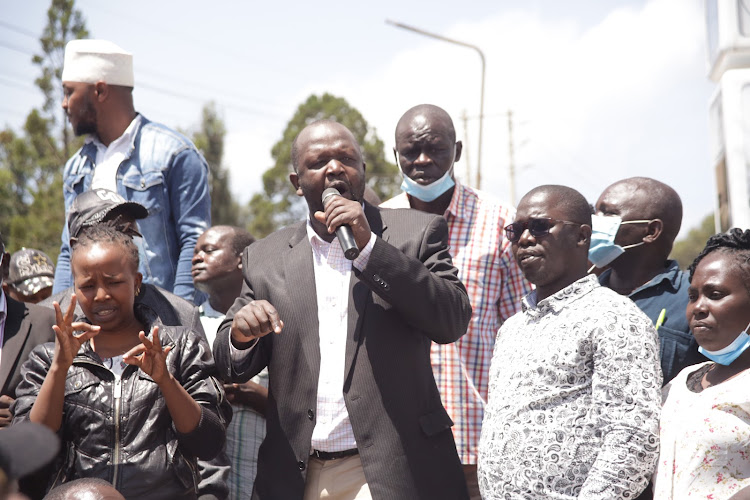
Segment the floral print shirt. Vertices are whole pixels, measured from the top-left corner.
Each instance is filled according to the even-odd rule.
[[[706,388],[697,393],[687,388],[687,380],[690,374],[713,362],[709,362],[685,368],[663,390],[665,398],[660,425],[661,450],[655,476],[655,500],[683,499],[687,498],[725,500],[742,489],[750,486],[750,369],[745,371],[717,385]]]
[[[482,499],[633,499],[644,489],[653,471],[658,451],[658,426],[662,377],[659,358],[657,334],[651,322],[631,300],[599,285],[596,276],[589,275],[537,303],[535,291],[524,298],[522,312],[515,315],[500,328],[491,364],[489,398],[480,441],[478,470]]]

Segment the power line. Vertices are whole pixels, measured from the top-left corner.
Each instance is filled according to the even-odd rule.
[[[33,56],[34,54],[33,52],[29,52],[29,51],[15,44],[13,44],[3,40],[0,40],[0,46],[20,53]]]
[[[177,32],[169,29],[162,25],[157,26],[142,17],[133,16],[128,13],[116,12],[107,8],[103,8],[104,2],[88,2],[85,1],[81,3],[87,4],[87,9],[97,10],[118,19],[128,19],[140,26],[150,26],[154,33],[166,35],[179,42],[182,46],[189,45],[197,48],[204,53],[210,52],[211,57],[215,57],[217,53],[227,56],[231,56],[233,62],[241,60],[248,63],[248,52],[239,53],[231,50],[231,46],[223,45],[211,44],[209,38],[195,36]],[[266,62],[258,63],[258,65],[263,66],[264,72],[270,70],[282,76],[289,77],[289,72]]]
[[[247,96],[241,96],[237,94],[227,93],[225,89],[219,90],[214,87],[199,83],[178,78],[173,75],[155,71],[151,68],[149,68],[144,72],[139,72],[139,75],[142,74],[149,76],[154,76],[160,79],[168,79],[184,85],[188,85],[197,88],[201,88],[209,91],[213,94],[233,97],[236,101],[245,101]]]
[[[198,102],[205,101],[205,98],[195,96],[172,91],[156,86],[145,83],[139,82],[138,87],[147,89],[174,97],[192,102]],[[220,104],[231,109],[252,115],[257,115],[269,117],[280,117],[278,115],[249,107],[241,105],[217,101]]]
[[[246,114],[273,117],[281,117],[280,113],[270,112],[240,104],[217,101],[229,108]],[[168,90],[164,88],[139,82],[138,86],[143,87],[156,92],[191,101],[205,101],[206,99],[202,97],[197,97]],[[217,89],[187,81],[178,79],[171,75],[167,75],[151,70],[145,72],[146,76],[150,73],[162,79],[167,78],[180,83],[201,87],[210,91],[218,95],[226,95],[226,91],[221,91]],[[20,46],[15,44],[0,40],[0,47],[4,47],[23,54],[34,56],[35,54]],[[23,28],[18,28],[14,27],[14,29],[20,30]],[[0,21],[4,25],[8,24]]]
[[[4,84],[4,85],[22,89],[23,90],[31,92],[36,93],[36,90],[29,88],[28,84],[16,81],[5,77],[0,74],[0,84]]]
[[[0,20],[0,26],[20,34],[31,37],[38,40],[39,35],[28,30],[20,26],[16,25]]]

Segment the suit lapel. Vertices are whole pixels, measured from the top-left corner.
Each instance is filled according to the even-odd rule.
[[[349,286],[348,318],[347,333],[347,340],[345,358],[345,381],[348,376],[350,370],[354,359],[362,341],[362,325],[366,306],[372,293],[368,286],[363,283],[356,277],[352,271]],[[381,217],[379,209],[365,202],[365,213],[372,232],[377,236],[385,239],[387,235],[385,232],[386,227]]]
[[[307,237],[306,228],[306,223],[303,223],[290,239],[289,243],[290,247],[284,258],[286,288],[294,318],[289,321],[289,325],[301,325],[297,332],[301,344],[312,373],[318,376],[320,364],[319,325],[317,299],[313,262],[312,248]]]
[[[5,393],[7,389],[6,386],[11,371],[16,364],[19,356],[22,351],[29,336],[30,325],[28,309],[22,305],[6,297],[7,299],[7,312],[2,349],[2,355],[0,361],[0,393]]]

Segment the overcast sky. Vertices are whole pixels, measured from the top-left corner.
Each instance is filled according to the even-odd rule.
[[[135,107],[150,119],[184,129],[198,126],[203,103],[216,100],[228,130],[225,164],[231,171],[234,194],[245,203],[260,187],[261,173],[271,165],[270,148],[279,138],[298,105],[312,93],[329,92],[348,99],[378,131],[390,154],[396,120],[411,106],[425,102],[440,105],[452,115],[467,156],[456,167],[457,177],[465,179],[467,162],[476,170],[481,65],[475,51],[423,37],[385,24],[388,18],[480,46],[487,60],[481,189],[509,202],[507,110],[513,110],[517,200],[532,187],[545,183],[565,184],[580,190],[592,203],[611,182],[634,175],[652,176],[671,185],[681,194],[685,208],[684,229],[694,226],[713,209],[715,184],[709,158],[707,105],[715,86],[706,78],[705,34],[702,0],[629,0],[424,1],[332,2],[185,1],[179,2],[77,0],[92,37],[110,39],[135,55]],[[26,2],[6,2],[0,28],[0,116],[4,124],[19,128],[31,107],[41,105],[41,94],[32,84],[39,71],[29,60],[39,50],[38,37],[45,24],[48,1],[30,0]],[[460,118],[464,111],[469,116],[467,134]]]

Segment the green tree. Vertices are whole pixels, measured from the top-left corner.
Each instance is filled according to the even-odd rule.
[[[301,219],[305,216],[307,208],[302,199],[298,197],[288,177],[292,169],[291,160],[291,144],[299,132],[310,123],[322,119],[329,119],[341,123],[351,130],[361,147],[367,167],[366,177],[368,186],[373,189],[380,198],[385,200],[397,193],[400,180],[400,175],[396,165],[386,160],[383,141],[378,137],[375,129],[370,127],[359,111],[350,105],[345,99],[326,93],[321,96],[312,95],[298,107],[283,133],[282,137],[273,147],[271,153],[275,163],[262,175],[263,191],[254,195],[248,204],[251,218],[249,229],[256,237],[262,237],[279,228]]]
[[[56,259],[59,250],[61,229],[64,223],[62,184],[62,167],[69,154],[69,150],[80,145],[83,139],[72,140],[67,133],[65,120],[60,121],[56,118],[61,100],[61,76],[65,44],[71,39],[88,36],[81,12],[75,9],[73,0],[53,0],[47,12],[47,24],[40,39],[42,51],[31,60],[41,68],[41,76],[34,81],[44,95],[45,103],[42,110],[33,109],[27,117],[22,133],[17,133],[8,127],[0,132],[0,195],[0,227],[9,251],[14,251],[23,246],[41,249]]]
[[[697,227],[691,229],[685,237],[675,241],[670,257],[678,261],[680,268],[685,269],[689,266],[705,246],[709,237],[715,234],[714,214],[712,213],[706,216]]]
[[[198,149],[202,152],[208,163],[210,171],[211,195],[212,204],[211,209],[211,219],[213,225],[238,225],[240,216],[238,203],[234,200],[230,188],[230,172],[222,166],[226,131],[223,119],[219,115],[214,102],[204,105],[202,112],[202,120],[200,129],[192,135],[192,139]]]
[[[34,81],[43,93],[45,98],[43,109],[52,121],[52,127],[60,126],[61,144],[64,158],[68,158],[78,146],[71,144],[72,139],[65,114],[61,107],[62,99],[62,72],[65,46],[71,40],[90,37],[81,12],[74,7],[74,0],[53,0],[47,12],[47,24],[40,39],[42,53],[33,56],[32,61],[41,68],[41,75]],[[56,115],[61,117],[59,122]]]

